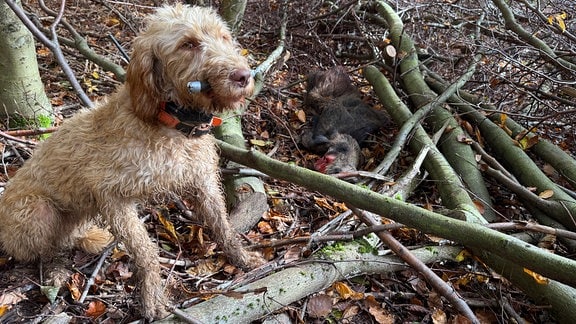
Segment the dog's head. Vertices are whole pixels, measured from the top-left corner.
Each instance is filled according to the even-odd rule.
[[[156,119],[161,102],[173,102],[184,108],[201,109],[208,113],[217,112],[237,108],[253,91],[254,83],[247,60],[240,52],[240,49],[225,22],[210,8],[194,7],[178,4],[160,8],[146,19],[146,26],[139,36],[133,42],[133,53],[127,70],[126,83],[129,90],[134,111],[139,117],[147,121],[152,121]],[[209,85],[209,90],[195,93],[190,92],[186,84],[192,81],[200,81]]]

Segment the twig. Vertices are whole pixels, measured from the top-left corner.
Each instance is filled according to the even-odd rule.
[[[38,144],[32,141],[21,139],[8,134],[0,130],[0,137],[3,137],[8,140],[24,144],[32,146],[36,146],[34,145]]]
[[[417,185],[416,180],[426,178],[427,172],[421,177],[417,178],[418,175],[421,171],[421,167],[427,155],[430,150],[430,146],[424,146],[412,164],[411,168],[406,172],[397,180],[393,186],[388,189],[384,188],[380,193],[387,196],[392,197],[396,197],[399,193],[404,200],[409,195]]]
[[[259,171],[249,168],[221,168],[220,170],[222,174],[229,175],[251,176],[261,177],[264,178],[268,178],[268,175],[265,174]]]
[[[457,295],[453,288],[436,275],[431,269],[413,255],[410,251],[394,238],[390,232],[386,231],[381,231],[376,233],[382,242],[388,246],[397,256],[401,258],[409,265],[425,277],[425,278],[436,291],[446,298],[462,313],[473,323],[480,323],[480,322],[470,308],[461,297]],[[353,211],[360,219],[364,223],[368,226],[373,226],[378,225],[378,222],[365,211],[356,208],[352,208]]]
[[[266,242],[247,246],[248,249],[257,249],[271,247],[276,247],[303,243],[308,244],[323,242],[338,241],[352,241],[362,237],[370,233],[376,233],[401,228],[405,226],[396,222],[392,224],[376,225],[365,228],[349,233],[336,233],[320,236],[315,235],[309,236],[305,236],[288,239]]]
[[[525,199],[543,210],[557,210],[561,207],[558,201],[551,200],[547,200],[540,197],[521,184],[506,176],[499,170],[494,169],[483,163],[480,163],[480,169],[485,173],[498,181],[511,191],[517,194],[520,198]]]
[[[507,230],[523,230],[548,234],[554,235],[559,237],[563,237],[576,240],[576,233],[571,231],[560,229],[524,221],[514,221],[516,222],[495,223],[487,224],[486,227],[496,230],[502,231]]]
[[[341,179],[343,179],[355,177],[363,177],[378,180],[390,182],[394,180],[390,177],[381,175],[377,173],[366,171],[357,170],[359,171],[342,172],[334,174],[331,174],[331,176]]]
[[[48,128],[27,129],[19,130],[10,130],[4,131],[4,134],[11,136],[16,136],[20,137],[29,136],[34,136],[46,134],[55,132],[58,128],[59,127],[50,127]]]
[[[473,143],[472,141],[472,147],[477,153],[481,155],[482,159],[489,165],[495,169],[500,171],[504,175],[513,181],[517,183],[518,183],[517,179],[503,166],[493,157],[486,152],[481,146],[478,142],[474,141]]]
[[[104,262],[111,252],[114,247],[116,246],[116,242],[114,242],[108,246],[102,253],[99,260],[86,284],[83,292],[81,296],[78,300],[80,304],[84,302],[88,294],[90,287],[95,283],[95,279],[102,266]]]
[[[502,305],[505,311],[513,318],[516,323],[521,324],[526,324],[527,322],[517,313],[509,302],[509,300],[510,296],[506,297],[502,297],[501,300]]]

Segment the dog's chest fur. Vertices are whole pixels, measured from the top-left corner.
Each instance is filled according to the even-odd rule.
[[[32,157],[18,173],[12,182],[18,182],[19,178],[33,178],[44,185],[48,193],[63,192],[55,188],[68,188],[67,197],[53,197],[53,199],[65,205],[75,203],[74,195],[84,196],[86,191],[107,196],[113,196],[143,200],[168,192],[179,192],[186,187],[196,187],[194,181],[208,173],[217,173],[217,165],[218,157],[212,135],[188,138],[177,131],[158,125],[150,125],[140,120],[129,112],[116,110],[105,104],[95,110],[83,112],[65,122],[63,126],[35,151]]]

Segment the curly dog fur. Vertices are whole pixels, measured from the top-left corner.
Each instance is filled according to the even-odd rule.
[[[163,291],[157,247],[149,237],[137,214],[137,204],[159,195],[174,193],[189,197],[198,216],[210,229],[213,237],[233,263],[244,268],[259,266],[263,261],[257,254],[248,252],[242,247],[228,221],[218,171],[218,153],[211,135],[190,137],[160,121],[158,117],[162,102],[172,102],[184,109],[200,109],[207,113],[218,112],[235,108],[253,91],[253,81],[247,61],[240,53],[239,48],[222,19],[212,9],[177,5],[162,7],[146,19],[146,27],[133,43],[133,54],[127,70],[126,83],[95,109],[81,112],[65,122],[59,130],[37,148],[33,155],[9,182],[0,200],[0,248],[20,261],[49,260],[58,251],[77,246],[91,252],[99,252],[112,240],[108,232],[92,225],[103,220],[117,240],[123,242],[133,258],[139,279],[142,315],[149,319],[166,316],[166,298]],[[187,81],[199,80],[209,83],[211,90],[191,95],[187,87]]]

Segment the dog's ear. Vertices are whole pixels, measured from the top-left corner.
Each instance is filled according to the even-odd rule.
[[[133,53],[127,69],[126,80],[132,102],[131,106],[135,114],[144,121],[151,122],[155,122],[159,111],[160,103],[162,99],[161,90],[158,86],[160,80],[157,80],[162,74],[157,71],[159,62],[154,54],[152,46],[146,44],[142,38],[138,37],[134,40],[133,47]]]

